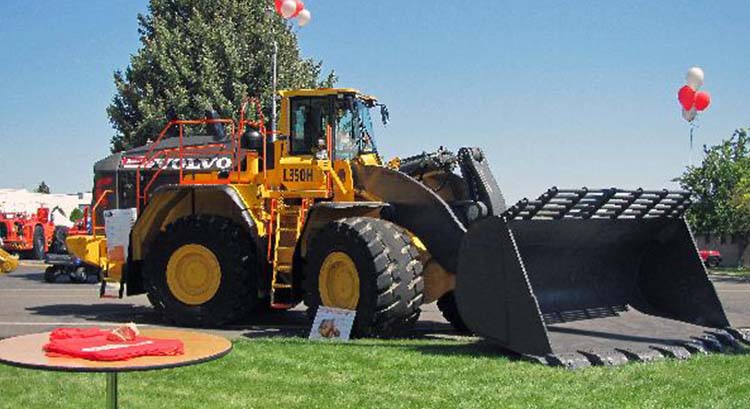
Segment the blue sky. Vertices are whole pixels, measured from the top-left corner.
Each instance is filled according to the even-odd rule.
[[[747,77],[750,72],[750,4],[743,1],[690,2],[655,1],[461,1],[358,1],[308,0],[314,21],[298,31],[304,55],[324,60],[325,68],[337,70],[341,86],[354,87],[378,96],[390,106],[392,124],[379,132],[379,147],[386,157],[405,156],[439,147],[483,146],[501,186],[511,200],[538,195],[549,187],[675,187],[671,181],[688,163],[688,125],[681,119],[675,91],[683,85],[685,71],[692,65],[702,66],[707,74],[705,87],[713,96],[713,104],[700,119],[696,135],[696,157],[701,144],[715,144],[738,127],[750,126]],[[34,187],[42,178],[57,192],[90,190],[92,163],[107,154],[112,131],[104,111],[113,94],[112,71],[125,67],[138,46],[136,14],[146,10],[146,1],[80,1],[58,2],[5,0],[0,8],[0,187]]]

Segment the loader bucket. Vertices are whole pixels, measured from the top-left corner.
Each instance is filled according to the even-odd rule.
[[[666,355],[682,357],[699,350],[719,349],[724,345],[737,343],[730,334],[720,329],[729,326],[721,304],[705,270],[683,215],[689,203],[688,193],[663,191],[579,190],[564,191],[553,188],[535,201],[523,201],[502,214],[481,220],[470,227],[461,244],[456,287],[456,295],[459,311],[466,325],[475,332],[513,351],[554,364],[573,366],[620,363],[629,360],[644,360]]]
[[[3,274],[12,272],[18,267],[19,263],[18,258],[8,253],[0,248],[0,274]]]

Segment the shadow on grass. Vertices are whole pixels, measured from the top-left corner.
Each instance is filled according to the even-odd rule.
[[[333,346],[350,349],[362,349],[383,348],[417,352],[425,355],[442,356],[465,356],[481,358],[506,359],[510,361],[528,361],[524,357],[485,340],[473,338],[459,338],[451,339],[442,335],[438,337],[427,334],[416,337],[386,340],[368,339],[359,339],[348,342],[311,341],[307,339],[308,331],[293,332],[249,333],[243,334],[247,342],[253,341],[276,340],[283,338],[288,342],[301,345],[310,345]]]

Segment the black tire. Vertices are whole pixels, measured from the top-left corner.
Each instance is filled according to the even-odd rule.
[[[464,334],[470,334],[471,332],[469,328],[465,324],[459,313],[455,298],[454,291],[451,291],[438,298],[437,305],[443,316],[453,327],[458,332]]]
[[[33,239],[33,248],[31,252],[32,258],[36,260],[43,260],[45,256],[45,246],[46,242],[44,230],[42,226],[36,226],[34,230]]]
[[[706,261],[706,266],[709,268],[715,268],[719,267],[720,263],[720,259],[719,259],[716,257],[708,257]]]
[[[328,224],[319,231],[311,243],[305,265],[305,303],[308,307],[308,314],[312,319],[322,303],[318,285],[320,270],[326,257],[333,252],[343,252],[351,258],[356,267],[360,285],[357,312],[352,331],[353,337],[392,337],[401,335],[413,327],[419,316],[423,297],[424,284],[422,274],[422,267],[417,250],[412,245],[410,239],[401,228],[387,221],[364,217],[337,220]]]
[[[88,280],[88,276],[86,272],[86,267],[80,266],[69,272],[69,277],[71,282],[78,284],[86,283]]]
[[[57,279],[57,267],[53,266],[50,266],[46,268],[44,275],[44,281],[47,283],[55,283]]]
[[[54,230],[53,235],[52,241],[50,244],[48,253],[53,254],[68,254],[68,251],[66,243],[66,239],[68,235],[69,228],[64,226],[56,226]]]
[[[151,303],[167,320],[179,325],[195,327],[215,327],[234,321],[247,315],[258,304],[257,292],[256,255],[255,246],[248,233],[230,219],[213,216],[190,216],[178,220],[168,226],[156,239],[144,261],[143,270],[144,283]],[[208,301],[199,305],[191,305],[183,303],[172,294],[167,283],[167,265],[172,254],[178,249],[186,244],[195,244],[203,246],[212,252],[219,262],[221,273],[220,283],[216,294]]]

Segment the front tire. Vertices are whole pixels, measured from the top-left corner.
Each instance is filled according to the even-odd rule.
[[[209,327],[219,326],[246,316],[257,305],[256,256],[255,245],[246,231],[229,219],[212,216],[189,216],[170,224],[156,239],[144,261],[144,280],[149,299],[156,309],[162,313],[166,319],[179,325]]]
[[[58,268],[54,266],[50,266],[45,269],[44,278],[45,282],[48,283],[55,283],[57,280],[58,272]]]
[[[417,250],[412,245],[410,239],[401,228],[385,220],[363,217],[340,219],[324,226],[315,237],[308,250],[305,279],[305,303],[308,307],[308,314],[312,319],[321,305],[340,308],[356,309],[357,313],[352,330],[352,337],[390,337],[397,336],[412,328],[419,316],[422,302],[424,285],[422,275],[422,267]]]
[[[33,239],[33,248],[31,253],[34,260],[43,260],[45,256],[45,244],[46,242],[45,237],[44,230],[42,226],[36,226],[34,230]]]

